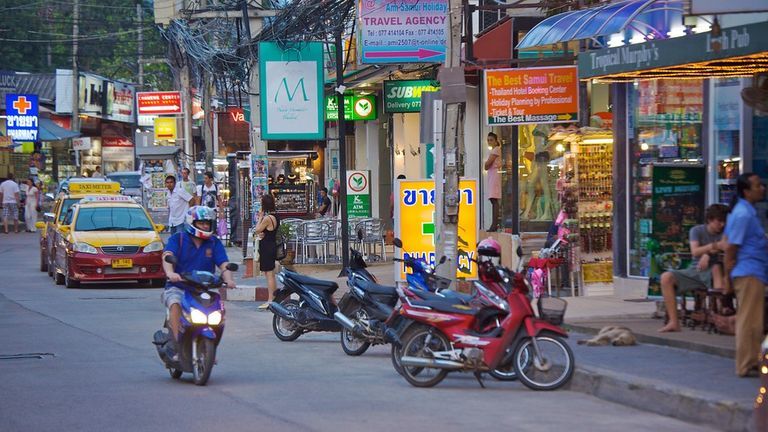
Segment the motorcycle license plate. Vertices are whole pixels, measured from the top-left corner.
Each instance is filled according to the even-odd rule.
[[[112,268],[132,268],[133,266],[132,259],[113,259],[111,263]]]

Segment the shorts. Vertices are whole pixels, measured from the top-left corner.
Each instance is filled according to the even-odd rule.
[[[166,287],[161,295],[162,302],[168,309],[174,304],[181,304],[184,296],[184,290],[174,286]]]
[[[17,203],[4,203],[2,206],[2,219],[7,220],[9,219],[13,221],[18,221],[19,211]]]
[[[671,270],[671,272],[674,276],[676,281],[675,286],[675,291],[677,295],[696,290],[700,290],[711,289],[712,285],[712,276],[711,267],[703,271],[699,271],[696,266],[681,270]]]

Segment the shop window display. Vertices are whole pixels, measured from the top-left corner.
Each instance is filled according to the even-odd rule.
[[[548,123],[539,125],[523,125],[518,128],[518,140],[520,160],[518,165],[519,183],[520,221],[520,231],[525,232],[547,232],[560,207],[556,193],[556,185],[560,169],[557,159],[561,157],[562,149],[558,152],[557,140],[549,139],[551,135],[563,129],[554,129]]]

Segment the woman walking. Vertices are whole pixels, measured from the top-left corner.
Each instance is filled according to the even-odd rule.
[[[40,193],[38,188],[35,185],[33,179],[27,179],[26,183],[28,186],[26,194],[25,213],[24,211],[25,216],[26,232],[36,232],[37,213],[39,208],[38,202]]]
[[[276,289],[276,285],[275,272],[276,264],[277,244],[276,240],[277,230],[280,224],[278,217],[274,213],[276,212],[274,199],[271,195],[267,194],[262,196],[261,203],[261,210],[255,230],[260,239],[258,248],[259,256],[259,270],[264,273],[267,280],[268,296],[267,302],[259,306],[259,310],[266,310],[270,302],[274,301],[274,293]]]

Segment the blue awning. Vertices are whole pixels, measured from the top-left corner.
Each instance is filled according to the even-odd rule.
[[[515,48],[521,49],[544,46],[581,39],[595,39],[623,32],[625,41],[638,36],[646,39],[664,39],[668,37],[668,33],[674,25],[682,26],[683,0],[624,0],[592,8],[566,12],[547,18],[530,30]]]
[[[38,118],[39,132],[39,141],[58,141],[81,136],[80,132],[74,132],[68,129],[63,128],[59,126],[50,119],[42,117]]]

